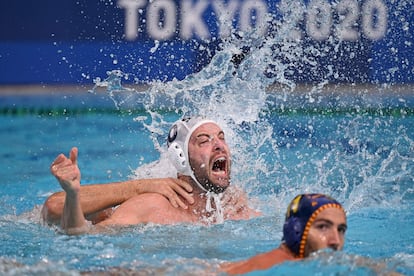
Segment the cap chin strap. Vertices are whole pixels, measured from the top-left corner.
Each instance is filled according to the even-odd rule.
[[[221,201],[222,193],[218,194],[210,191],[206,193],[206,211],[209,212],[215,211],[216,223],[222,223],[224,222],[224,218],[223,209],[221,205]],[[216,208],[214,209],[212,208],[211,203],[212,199],[214,201],[215,205]]]
[[[195,176],[194,173],[194,172],[191,168],[187,175],[191,177],[196,184],[198,185],[201,190],[207,193],[207,192],[211,192],[217,194],[219,194],[225,191],[226,187],[222,187],[217,185],[212,184],[208,184],[202,185]],[[186,175],[185,172],[184,175]]]
[[[216,223],[223,223],[224,221],[224,214],[223,209],[221,203],[221,199],[223,195],[222,192],[224,192],[225,188],[214,185],[211,185],[209,190],[198,181],[195,176],[193,172],[194,171],[191,171],[190,176],[203,191],[206,192],[206,206],[205,208],[207,212],[211,212],[215,211]],[[214,209],[211,204],[213,200],[216,208]]]

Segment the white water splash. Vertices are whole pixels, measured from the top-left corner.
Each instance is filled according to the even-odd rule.
[[[364,90],[360,90],[345,105],[337,96],[322,92],[329,83],[329,79],[338,75],[330,64],[324,66],[318,63],[318,58],[326,56],[328,51],[306,45],[291,38],[291,30],[279,22],[274,22],[279,31],[277,35],[261,38],[252,33],[244,37],[237,36],[222,43],[222,50],[217,52],[209,64],[199,72],[188,76],[183,80],[174,80],[167,82],[151,82],[145,92],[122,87],[121,81],[129,76],[119,71],[108,72],[108,78],[97,82],[94,91],[105,86],[117,109],[143,108],[147,114],[134,119],[149,131],[155,148],[160,152],[160,160],[137,169],[133,177],[150,177],[173,176],[174,172],[165,157],[165,138],[173,120],[182,116],[203,115],[217,121],[223,128],[232,152],[232,182],[250,192],[262,194],[277,194],[286,202],[299,192],[323,192],[333,195],[351,208],[379,204],[387,197],[381,191],[385,190],[393,195],[397,201],[402,199],[402,189],[395,185],[390,189],[384,187],[391,181],[408,183],[413,180],[409,175],[414,171],[411,159],[405,160],[399,150],[393,151],[388,148],[398,147],[398,138],[391,135],[395,142],[385,141],[387,145],[376,145],[376,150],[369,149],[370,145],[383,142],[375,137],[385,126],[387,135],[391,133],[391,123],[383,122],[380,112],[377,119],[364,120]],[[319,81],[300,92],[294,92],[298,85],[289,78],[293,69],[303,68],[303,63],[314,68]],[[333,111],[351,107],[355,110],[338,119],[327,116],[325,121],[319,113],[312,114],[313,110],[321,107]],[[397,156],[402,160],[401,171],[384,178],[388,162]],[[337,52],[341,42],[330,39],[327,43]],[[302,117],[295,117],[296,110],[307,110]],[[295,120],[299,120],[293,126],[284,127]],[[413,193],[404,188],[410,199]],[[238,62],[234,62],[234,56],[241,56]],[[284,117],[286,121],[279,121],[278,116]],[[303,133],[298,136],[294,133]]]

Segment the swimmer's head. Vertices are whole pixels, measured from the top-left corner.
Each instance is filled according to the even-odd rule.
[[[297,257],[302,258],[304,257],[306,244],[309,230],[315,219],[319,213],[328,208],[338,208],[343,210],[342,205],[334,199],[326,195],[320,194],[302,194],[297,196],[292,200],[287,209],[285,221],[283,228],[283,236],[282,240],[287,246]]]
[[[184,175],[192,177],[195,182],[199,185],[202,190],[207,191],[213,191],[214,187],[209,186],[209,187],[201,185],[194,175],[193,169],[191,167],[189,159],[188,148],[190,138],[193,132],[200,126],[206,123],[212,123],[217,124],[216,122],[198,116],[196,117],[184,118],[184,119],[176,121],[171,128],[167,137],[168,153],[169,160],[171,161],[177,170],[178,173]]]

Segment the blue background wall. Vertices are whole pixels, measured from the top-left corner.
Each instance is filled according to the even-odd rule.
[[[118,69],[131,75],[130,82],[144,82],[150,80],[169,80],[173,78],[182,79],[187,75],[198,71],[206,64],[217,49],[221,38],[217,16],[214,11],[212,0],[190,2],[194,11],[205,3],[201,17],[196,19],[208,28],[211,36],[207,39],[201,39],[196,29],[191,37],[183,37],[181,27],[184,17],[191,15],[181,13],[186,0],[180,1],[163,0],[163,3],[175,7],[175,32],[167,38],[155,40],[148,28],[149,2],[142,0],[140,8],[135,10],[138,17],[137,27],[137,37],[127,39],[125,26],[127,10],[124,5],[131,4],[133,0],[106,1],[79,0],[7,1],[1,0],[0,8],[0,85],[17,84],[74,84],[91,83],[95,77],[105,78],[107,71]],[[325,55],[315,59],[322,65],[333,65],[334,70],[340,72],[339,77],[330,79],[331,82],[350,83],[393,83],[402,84],[414,82],[413,24],[414,20],[413,4],[407,0],[392,4],[385,0],[346,1],[349,10],[349,2],[357,4],[356,17],[351,31],[357,35],[357,39],[347,39],[333,44],[332,39],[335,28],[341,21],[338,11],[338,4],[322,1],[286,1],[282,4],[291,3],[294,11],[301,11],[298,7],[302,4],[307,12],[300,12],[296,25],[301,31],[301,44],[321,49],[329,48]],[[307,28],[307,24],[318,25],[309,18],[310,7],[323,7],[330,4],[327,13],[333,18],[328,38],[316,39]],[[261,3],[279,20],[289,16],[284,10],[280,1],[235,1],[237,7],[232,26],[237,30],[240,26],[241,9]],[[295,64],[291,78],[298,82],[315,82],[319,74],[312,74],[306,64],[300,65]],[[386,22],[386,29],[383,36],[373,38],[364,28],[367,7],[370,11],[371,27],[376,30],[381,22]],[[266,35],[277,36],[277,27],[273,26],[267,30]],[[386,7],[386,17],[382,16],[381,10],[369,7]],[[351,19],[351,13],[347,13],[343,17]],[[160,14],[160,18],[167,18],[167,14]],[[252,15],[258,15],[252,7]],[[252,20],[254,25],[259,16]]]

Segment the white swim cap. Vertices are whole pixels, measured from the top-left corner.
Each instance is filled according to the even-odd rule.
[[[199,185],[202,190],[207,191],[206,187],[200,184],[196,178],[192,169],[189,161],[188,148],[189,141],[192,134],[197,128],[203,124],[207,123],[211,123],[218,124],[212,120],[208,120],[198,116],[196,117],[191,117],[176,121],[171,128],[169,132],[167,140],[168,150],[168,157],[173,164],[177,170],[177,172],[183,175],[191,176],[195,182]]]

